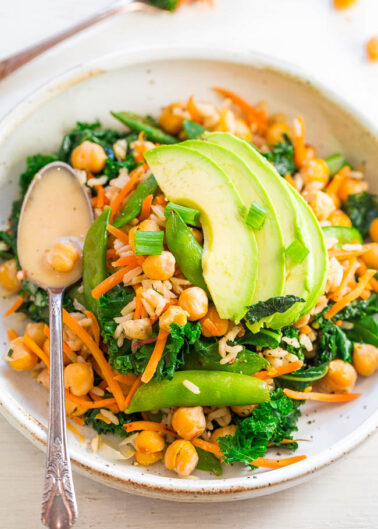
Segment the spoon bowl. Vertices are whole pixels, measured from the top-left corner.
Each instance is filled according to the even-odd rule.
[[[54,162],[47,165],[36,174],[24,199],[19,221],[17,249],[20,263],[28,279],[48,292],[50,333],[49,410],[48,446],[42,506],[42,522],[51,529],[66,529],[72,526],[77,518],[77,508],[66,438],[65,389],[64,389],[62,341],[62,301],[64,289],[79,280],[82,274],[81,259],[80,255],[86,234],[93,219],[93,212],[88,195],[70,166],[62,162]],[[69,244],[75,258],[71,268],[64,262],[57,262],[48,258],[57,243]]]

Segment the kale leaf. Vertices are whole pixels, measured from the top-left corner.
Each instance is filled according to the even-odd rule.
[[[378,313],[378,293],[372,293],[367,300],[356,300],[351,302],[343,309],[338,313],[337,318],[342,320],[346,320],[348,321],[352,319],[366,317],[364,316],[374,315]]]
[[[316,359],[315,358],[317,364],[321,364],[339,358],[343,359],[346,362],[352,362],[352,343],[342,328],[334,323],[334,321],[323,318],[324,311],[316,317],[316,320],[319,325],[318,340]]]
[[[45,155],[39,154],[27,157],[27,167],[25,171],[20,175],[19,185],[20,185],[22,195],[24,196],[35,174],[46,165],[52,162],[57,161],[58,157],[54,154],[49,154]]]
[[[125,168],[129,171],[133,170],[137,165],[134,160],[133,156],[128,154],[125,160],[119,161],[108,157],[106,160],[105,167],[103,172],[108,178],[110,180],[117,177],[121,168]]]
[[[32,321],[49,323],[48,298],[47,292],[28,280],[29,279],[24,279],[19,294],[21,296],[25,295],[26,299],[22,304],[17,311],[26,314]]]
[[[350,322],[353,323],[353,328],[345,331],[345,332],[349,339],[355,342],[362,343],[371,344],[378,348],[378,324],[376,320],[373,316],[366,316],[366,317]]]
[[[349,195],[347,201],[342,204],[342,208],[350,218],[354,227],[358,229],[363,237],[368,235],[370,225],[374,218],[378,217],[378,196],[365,191],[363,192]]]
[[[179,0],[148,0],[149,4],[158,8],[169,11],[173,11],[177,8],[179,4]]]
[[[273,163],[276,169],[281,176],[284,176],[288,173],[293,175],[296,171],[296,166],[294,160],[294,148],[292,143],[289,137],[284,133],[284,142],[280,142],[276,144],[271,152],[266,153],[262,153],[265,158],[269,161]]]
[[[140,419],[140,414],[126,414],[122,412],[114,413],[118,419],[119,423],[120,424],[116,425],[112,423],[108,424],[100,419],[96,419],[96,417],[101,411],[101,409],[96,409],[91,409],[86,412],[84,416],[84,420],[85,424],[90,426],[96,430],[100,434],[111,434],[119,436],[123,438],[128,437],[132,433],[127,433],[123,427],[123,425],[136,420]]]
[[[315,366],[311,366],[307,368],[303,367],[300,369],[291,373],[276,378],[275,381],[277,386],[293,389],[299,391],[304,391],[307,387],[311,385],[325,376],[328,370],[329,363],[327,362]]]
[[[284,340],[281,340],[280,347],[284,349],[290,353],[295,354],[300,360],[304,360],[304,355],[303,350],[306,348],[300,344],[299,340],[300,336],[300,332],[298,328],[289,326],[287,326],[281,329],[282,337],[284,337],[297,340],[299,344],[299,348],[292,345],[288,343]]]
[[[180,366],[184,364],[184,356],[189,353],[190,346],[195,344],[199,340],[201,333],[201,327],[199,323],[188,323],[186,325],[182,326],[173,323],[170,327],[170,334],[163,358],[164,364],[164,369],[163,373],[165,377],[171,379],[174,373],[178,368]]]
[[[238,344],[247,346],[265,347],[274,349],[280,345],[282,334],[280,330],[275,330],[267,328],[262,328],[259,332],[253,333],[248,329],[245,330],[245,334],[241,337],[236,340]]]
[[[257,322],[264,318],[268,317],[276,313],[281,313],[285,312],[289,309],[296,303],[301,302],[302,304],[305,300],[299,297],[292,295],[287,295],[285,296],[281,296],[270,298],[264,301],[259,301],[258,303],[249,306],[245,317],[248,322],[252,324]]]
[[[292,432],[297,431],[296,423],[300,415],[299,406],[302,401],[293,401],[284,394],[282,389],[277,389],[271,393],[271,400],[260,404],[256,407],[250,416],[240,422],[236,430],[235,437],[230,435],[218,438],[220,449],[224,455],[226,463],[241,462],[254,468],[252,463],[256,458],[264,455],[269,445],[279,445],[285,439],[292,439]],[[293,442],[293,444],[284,446],[296,450],[298,444]]]

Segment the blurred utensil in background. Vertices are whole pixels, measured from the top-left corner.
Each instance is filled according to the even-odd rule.
[[[20,52],[14,54],[0,61],[0,80],[4,79],[13,72],[25,64],[54,46],[89,27],[101,21],[123,12],[138,10],[150,10],[157,11],[159,10],[172,11],[178,6],[178,0],[118,0],[107,7],[76,24],[52,36],[26,48]]]

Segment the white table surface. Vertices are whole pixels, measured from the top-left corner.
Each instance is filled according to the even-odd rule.
[[[174,15],[164,14],[157,16],[136,13],[119,16],[96,27],[47,53],[0,84],[0,118],[22,98],[55,74],[94,57],[114,50],[152,45],[209,44],[214,46],[231,45],[270,54],[305,68],[370,117],[378,120],[378,64],[368,64],[364,54],[364,44],[369,37],[378,34],[378,0],[360,0],[353,9],[340,13],[331,9],[331,0],[215,0],[216,10],[200,7],[184,8]],[[373,436],[352,453],[305,484],[271,496],[242,502],[207,505],[176,504],[132,496],[107,488],[76,474],[75,481],[80,513],[77,529],[91,528],[120,529],[125,527],[167,529],[173,528],[244,529],[251,527],[293,529],[375,529],[378,524],[378,491],[377,436]],[[42,487],[44,456],[0,417],[0,529],[39,529],[40,496]],[[107,0],[1,0],[0,5],[0,57],[4,57],[41,38],[49,35],[99,8],[108,4]]]

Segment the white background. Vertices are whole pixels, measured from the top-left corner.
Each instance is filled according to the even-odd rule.
[[[5,114],[14,104],[55,74],[113,50],[139,48],[148,45],[210,44],[216,46],[230,46],[259,51],[299,65],[332,88],[372,119],[378,121],[378,64],[369,64],[365,57],[364,45],[369,36],[378,35],[378,0],[359,0],[356,6],[342,13],[332,10],[331,0],[215,0],[216,8],[212,10],[201,6],[185,8],[173,15],[126,14],[105,22],[47,53],[0,84],[0,116]],[[193,528],[220,529],[272,528],[291,529],[375,529],[378,524],[378,494],[377,435],[338,463],[328,468],[309,482],[299,487],[259,499],[233,503],[199,505],[175,504],[131,496],[104,487],[75,474],[75,482],[80,512],[77,529],[120,529],[126,527],[149,529]],[[0,417],[0,529],[39,529],[40,494],[42,487],[44,456]],[[0,0],[0,58],[13,53],[43,37],[50,35],[109,3],[104,0]]]

